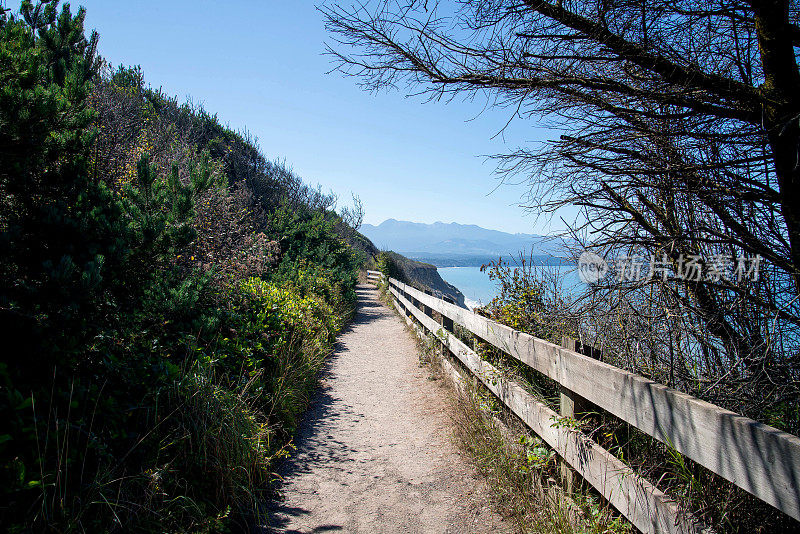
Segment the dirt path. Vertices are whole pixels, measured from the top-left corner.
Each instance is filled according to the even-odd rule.
[[[428,369],[419,366],[416,344],[399,319],[377,300],[377,293],[371,286],[359,285],[359,311],[352,325],[342,336],[323,376],[322,385],[299,431],[297,454],[282,468],[284,500],[276,505],[271,514],[271,532],[420,532],[443,533],[512,532],[490,508],[483,484],[453,444],[449,407],[442,381],[430,381]]]

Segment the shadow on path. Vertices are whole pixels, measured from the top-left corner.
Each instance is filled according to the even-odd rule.
[[[348,325],[344,328],[320,372],[320,385],[314,395],[298,429],[294,444],[297,450],[294,454],[279,465],[277,473],[281,480],[275,487],[278,493],[278,499],[268,505],[269,526],[255,532],[275,532],[294,534],[301,532],[297,530],[288,530],[284,528],[292,518],[298,518],[309,514],[310,510],[290,505],[280,500],[283,481],[299,474],[311,472],[314,466],[325,465],[344,465],[354,461],[351,453],[359,452],[329,434],[322,432],[322,423],[334,422],[338,419],[364,418],[363,414],[355,413],[349,405],[334,397],[333,387],[330,381],[333,377],[331,369],[347,348],[347,334],[351,335],[361,326],[367,325],[377,320],[392,315],[378,300],[369,297],[376,292],[371,286],[358,285],[356,291],[358,298],[356,313]],[[344,526],[331,524],[318,526],[302,532],[327,532],[343,530]]]
[[[295,454],[279,467],[281,500],[270,503],[268,533],[301,533],[338,531],[360,533],[504,533],[512,530],[494,513],[469,464],[462,459],[452,441],[452,421],[442,384],[431,381],[429,371],[420,366],[417,344],[402,320],[380,302],[375,288],[362,285],[357,288],[359,306],[352,321],[339,338],[334,351],[321,371],[320,385],[298,429]]]

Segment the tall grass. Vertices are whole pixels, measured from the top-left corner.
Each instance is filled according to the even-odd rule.
[[[39,465],[51,467],[39,477],[38,494],[28,523],[33,531],[87,532],[102,523],[107,531],[212,532],[245,530],[266,521],[265,503],[272,497],[275,463],[292,451],[291,437],[315,387],[318,372],[331,348],[326,331],[323,341],[296,336],[273,354],[275,364],[266,378],[261,370],[252,375],[243,372],[239,377],[223,376],[212,362],[188,362],[174,373],[173,379],[156,389],[142,407],[131,407],[130,418],[149,430],[146,434],[132,436],[125,450],[102,463],[97,453],[87,453],[100,443],[102,414],[95,414],[95,406],[88,405],[84,414],[81,399],[70,399],[75,410],[60,417],[48,408],[29,403],[24,407],[35,414],[50,414],[51,420],[37,426],[48,429],[37,437]],[[256,387],[268,379],[274,385],[267,394]],[[88,418],[94,424],[85,429],[80,423]]]

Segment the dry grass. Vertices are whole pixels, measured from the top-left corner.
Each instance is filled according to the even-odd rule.
[[[514,416],[506,412],[492,394],[468,380],[465,386],[453,395],[456,420],[454,426],[457,441],[489,483],[500,511],[511,520],[519,531],[544,534],[611,533],[631,532],[631,527],[597,496],[585,487],[579,485],[570,495],[563,489],[559,461],[554,451],[533,434]]]
[[[628,533],[633,528],[585,485],[574,488],[572,494],[567,494],[562,485],[561,466],[554,451],[534,435],[487,390],[455,370],[461,366],[449,357],[442,357],[439,343],[430,336],[417,336],[421,364],[428,365],[433,380],[449,378],[454,418],[453,424],[455,440],[487,482],[492,494],[492,500],[498,511],[512,523],[519,532],[549,534],[585,534]]]

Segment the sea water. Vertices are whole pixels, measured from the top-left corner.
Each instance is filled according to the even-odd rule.
[[[467,306],[471,308],[488,304],[499,292],[497,283],[491,280],[486,272],[481,272],[480,267],[441,267],[437,269],[443,279],[460,290],[464,295]],[[542,268],[557,270],[562,279],[562,286],[567,293],[580,288],[581,284],[579,280],[575,266],[546,266]]]
[[[495,282],[489,279],[488,274],[480,271],[480,267],[448,267],[444,268],[438,268],[438,272],[445,281],[459,289],[465,297],[466,304],[471,308],[487,304],[499,293],[498,288]]]

